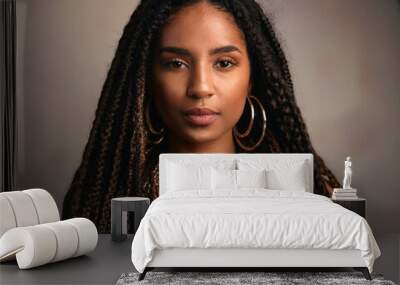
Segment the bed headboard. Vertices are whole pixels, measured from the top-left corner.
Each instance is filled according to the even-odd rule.
[[[306,186],[306,191],[312,193],[314,192],[313,181],[313,155],[309,153],[239,153],[235,154],[215,153],[164,153],[159,155],[159,195],[165,194],[168,176],[167,173],[167,165],[169,161],[182,163],[182,161],[190,165],[207,164],[212,165],[224,161],[231,161],[236,168],[236,162],[238,159],[259,161],[261,160],[267,163],[283,162],[288,161],[293,162],[298,162],[305,161],[307,168],[307,175],[306,179],[308,182]]]

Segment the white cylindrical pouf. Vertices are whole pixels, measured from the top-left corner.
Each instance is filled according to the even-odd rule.
[[[60,217],[58,209],[56,204],[53,198],[47,190],[41,189],[29,189],[21,192],[28,194],[32,200],[36,209],[37,215],[38,213],[39,224],[49,223],[52,222],[59,221]]]
[[[29,195],[20,191],[12,191],[8,192],[4,192],[0,193],[1,196],[5,197],[9,201],[14,213],[17,227],[21,227],[35,225],[39,223],[38,216],[37,212],[32,200]]]
[[[0,195],[0,237],[8,230],[17,227],[16,222],[13,210],[8,199]]]
[[[73,218],[63,221],[72,224],[76,230],[78,234],[79,240],[78,248],[74,256],[75,257],[85,254],[95,249],[97,245],[98,239],[98,234],[97,229],[93,222],[88,219],[84,218]]]

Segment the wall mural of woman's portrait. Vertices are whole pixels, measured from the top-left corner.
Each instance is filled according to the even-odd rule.
[[[278,37],[268,17],[254,0],[242,1],[221,1],[217,0],[197,1],[171,1],[143,0],[134,11],[124,29],[102,89],[93,123],[80,165],[75,174],[64,201],[63,218],[78,216],[90,218],[101,232],[110,232],[110,199],[119,196],[145,196],[152,200],[158,197],[158,159],[160,153],[312,153],[314,157],[314,193],[329,196],[333,188],[340,184],[313,147],[302,113],[297,104],[289,66]]]
[[[398,181],[400,166],[398,162],[400,109],[400,0],[309,1],[300,0],[1,0],[0,67],[0,124],[2,128],[0,190],[0,260],[10,261],[0,268],[3,283],[11,284],[28,279],[36,284],[52,280],[56,283],[130,283],[137,279],[177,281],[197,278],[217,284],[221,280],[269,280],[268,272],[247,272],[247,268],[302,268],[301,279],[345,281],[366,279],[399,284],[400,220],[393,218],[400,216]],[[281,280],[297,279],[298,272],[277,272]],[[216,268],[233,268],[222,275],[214,273]],[[200,267],[209,268],[203,272],[187,272]],[[41,266],[39,270],[20,270]]]

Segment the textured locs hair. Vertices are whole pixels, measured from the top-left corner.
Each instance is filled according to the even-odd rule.
[[[151,83],[150,76],[152,53],[163,27],[171,16],[182,8],[201,1],[197,0],[142,0],[134,12],[125,27],[102,90],[89,138],[83,154],[82,161],[75,174],[69,190],[64,200],[63,211],[63,218],[80,216],[89,218],[95,223],[101,233],[110,232],[110,199],[117,196],[141,196],[148,197],[152,200],[158,197],[158,158],[160,153],[167,152],[165,139],[159,145],[152,145],[149,140],[150,135],[145,125],[144,107],[150,95],[148,91]],[[252,95],[257,97],[262,103],[268,115],[267,132],[263,142],[252,152],[261,153],[312,153],[314,157],[314,193],[330,196],[326,183],[333,187],[339,186],[338,181],[316,153],[313,147],[300,111],[295,100],[291,78],[287,62],[270,22],[258,4],[253,0],[206,0],[216,8],[231,14],[245,37],[251,65],[252,83]],[[260,134],[255,133],[248,141],[249,146],[254,144]],[[255,128],[261,129],[261,123],[256,123]],[[242,117],[237,126],[243,124]]]

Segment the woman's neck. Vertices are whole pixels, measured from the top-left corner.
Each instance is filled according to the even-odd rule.
[[[193,143],[177,137],[172,134],[169,135],[168,140],[168,151],[172,153],[236,153],[236,149],[235,144],[233,140],[232,132],[228,132],[227,134],[221,137],[216,140],[199,143]]]

